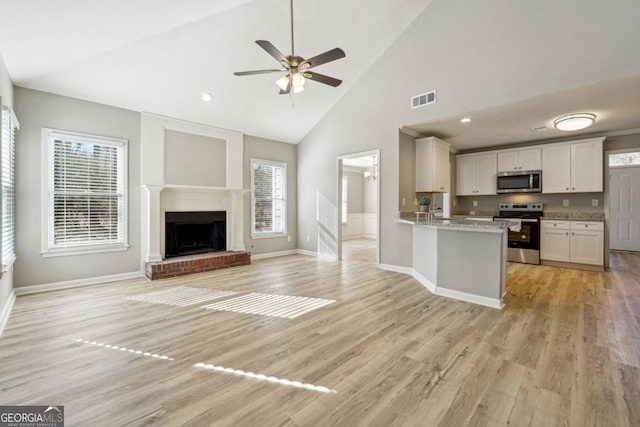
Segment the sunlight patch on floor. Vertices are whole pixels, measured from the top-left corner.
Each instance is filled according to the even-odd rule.
[[[159,304],[178,306],[187,306],[236,294],[236,292],[186,287],[176,287],[148,293],[124,297],[129,300]]]
[[[160,355],[156,353],[146,352],[141,350],[129,349],[125,347],[121,347],[117,346],[94,341],[84,340],[79,338],[72,340],[79,343],[95,346],[98,347],[130,353],[134,355],[141,356],[150,357],[158,359],[163,360],[173,361],[174,359],[169,357],[165,355]]]
[[[201,368],[212,370],[222,373],[227,373],[245,377],[261,381],[265,381],[277,384],[294,387],[325,393],[337,393],[336,389],[335,391],[322,386],[316,386],[312,384],[299,382],[300,381],[292,381],[262,374],[256,374],[252,372],[247,372],[230,368],[226,368],[210,364],[197,363],[193,366]]]
[[[301,315],[320,308],[335,302],[335,300],[313,298],[293,296],[264,294],[258,293],[249,294],[203,306],[204,309],[270,316],[293,319]]]

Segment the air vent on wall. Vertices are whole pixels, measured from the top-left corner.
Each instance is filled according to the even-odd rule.
[[[427,105],[436,103],[436,91],[434,90],[429,92],[415,96],[411,98],[411,108],[413,109],[421,107]]]

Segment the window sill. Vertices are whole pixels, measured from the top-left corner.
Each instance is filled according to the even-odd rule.
[[[101,253],[115,252],[126,251],[131,246],[127,245],[119,245],[115,246],[105,246],[101,247],[97,246],[66,248],[47,250],[42,251],[41,254],[44,258],[53,257],[68,256]]]
[[[287,237],[289,234],[285,232],[283,233],[273,233],[255,234],[251,233],[251,239],[263,239],[270,238]]]
[[[14,253],[7,264],[2,264],[2,269],[1,267],[0,273],[5,273],[11,270],[16,258],[15,254]]]

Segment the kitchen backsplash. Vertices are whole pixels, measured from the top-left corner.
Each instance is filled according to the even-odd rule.
[[[604,193],[580,193],[558,194],[550,194],[530,193],[528,194],[509,194],[490,196],[459,196],[455,199],[456,205],[452,207],[452,212],[466,214],[472,211],[476,211],[476,216],[481,214],[478,212],[499,211],[499,203],[532,203],[539,202],[544,204],[544,212],[583,212],[604,213]],[[568,200],[569,204],[567,207],[563,205],[563,200]],[[597,200],[597,206],[593,206],[593,200]],[[473,206],[473,201],[477,201],[477,205]]]

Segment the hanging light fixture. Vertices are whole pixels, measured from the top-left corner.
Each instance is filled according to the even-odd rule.
[[[566,115],[559,118],[554,121],[554,125],[558,130],[567,131],[573,131],[580,130],[586,128],[590,126],[595,122],[596,116],[590,113],[576,113],[574,114]]]
[[[290,81],[291,82],[294,93],[299,93],[305,90],[304,86],[305,82],[305,79],[302,73],[296,71],[292,71],[285,75],[275,82],[282,91],[286,91]]]
[[[373,166],[371,171],[366,171],[364,172],[364,176],[367,181],[375,181],[377,177],[377,165],[376,156],[372,156],[373,158]]]

